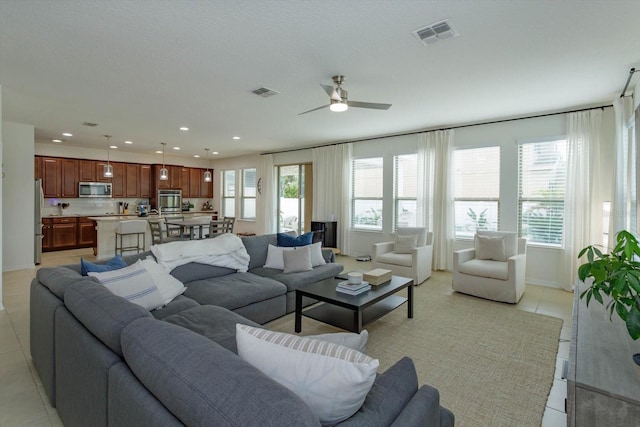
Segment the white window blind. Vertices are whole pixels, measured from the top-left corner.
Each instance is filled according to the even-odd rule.
[[[352,166],[352,214],[351,223],[353,228],[373,230],[382,230],[383,210],[383,158],[358,159],[353,161]]]
[[[525,143],[519,145],[519,182],[518,215],[519,232],[522,237],[526,237],[528,243],[560,247],[563,243],[563,231],[564,205],[566,182],[566,167],[567,157],[565,140]]]
[[[235,170],[226,170],[222,172],[222,187],[223,185],[222,194],[222,216],[235,217]]]
[[[250,168],[248,169],[242,169],[242,218],[244,219],[255,220],[256,216],[256,168]]]
[[[454,196],[455,224],[456,238],[472,238],[477,230],[498,230],[499,224],[500,165],[500,146],[495,146],[470,149],[457,149],[454,153]]]
[[[394,229],[398,227],[415,227],[417,223],[416,221],[417,207],[417,154],[411,154],[407,155],[402,155],[394,156]]]

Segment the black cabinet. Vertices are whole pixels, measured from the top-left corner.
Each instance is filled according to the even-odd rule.
[[[337,248],[337,221],[311,221],[311,231],[314,231],[313,243],[321,241],[323,247]]]

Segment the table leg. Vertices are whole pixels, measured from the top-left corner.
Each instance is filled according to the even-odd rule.
[[[353,332],[358,333],[362,332],[362,310],[358,309],[354,311],[354,328]]]
[[[298,292],[296,290],[296,295],[295,316],[295,332],[297,333],[301,332],[301,323],[302,301],[302,295]]]
[[[413,318],[413,296],[414,288],[413,284],[410,284],[407,289],[408,297],[408,318]]]

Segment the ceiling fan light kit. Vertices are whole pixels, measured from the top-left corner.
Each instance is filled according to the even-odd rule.
[[[300,115],[319,110],[328,107],[333,112],[342,112],[347,111],[349,107],[365,108],[370,109],[386,110],[390,108],[392,104],[372,103],[368,102],[352,101],[348,101],[348,92],[342,88],[342,84],[345,80],[344,75],[337,75],[332,77],[336,87],[320,84],[323,89],[329,96],[330,100],[330,104],[318,107],[298,114]]]

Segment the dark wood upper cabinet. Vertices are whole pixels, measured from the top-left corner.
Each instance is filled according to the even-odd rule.
[[[96,161],[94,162],[95,168],[95,181],[98,182],[112,182],[112,178],[110,177],[104,177],[104,168],[107,164],[107,162],[105,161]]]
[[[34,162],[34,175],[35,179],[41,179],[42,177],[42,158],[40,157],[35,157]]]
[[[75,159],[61,159],[61,197],[73,198],[77,198],[79,189],[78,186],[78,161]]]
[[[141,164],[139,167],[139,186],[140,190],[139,195],[143,198],[148,198],[152,197],[152,169],[151,165],[147,165]]]
[[[126,177],[126,197],[139,197],[139,165],[134,163],[125,163]]]
[[[112,189],[112,195],[114,198],[121,197],[126,197],[126,176],[125,163],[121,163],[111,162],[113,168]]]
[[[169,174],[170,188],[175,189],[182,189],[182,166],[168,166]]]
[[[204,182],[204,181],[203,177],[200,181],[200,197],[203,198],[213,198],[213,187],[214,177],[215,177],[213,169],[210,170],[210,171],[212,175],[212,181],[210,182]],[[203,173],[204,175],[204,171],[200,171]]]
[[[191,197],[195,197],[190,195],[190,168],[185,167],[181,167],[181,183],[182,197],[184,198]]]
[[[170,188],[170,179],[166,180],[160,180],[160,171],[162,167],[162,165],[158,164],[154,164],[152,168],[153,170],[153,182],[154,182],[157,189],[166,189]],[[169,174],[170,176],[170,172],[169,170]],[[169,169],[169,167],[166,168]]]
[[[60,191],[61,183],[60,185],[61,173],[61,163],[60,159],[54,158],[42,158],[42,169],[43,187],[44,197],[51,198],[60,197]]]
[[[78,160],[79,181],[84,182],[96,182],[96,172],[97,168],[96,165],[96,161],[92,160]]]
[[[190,168],[189,171],[190,178],[189,193],[189,197],[200,197],[200,186],[203,179],[203,170],[198,168]]]

